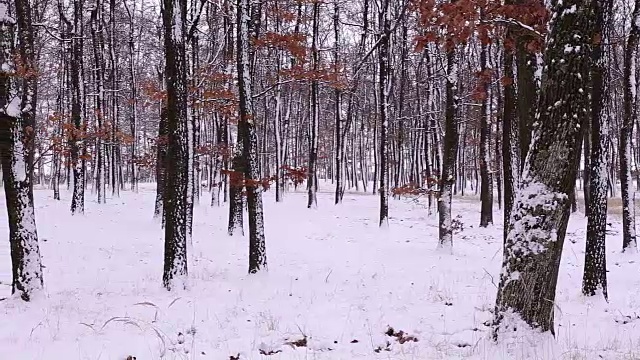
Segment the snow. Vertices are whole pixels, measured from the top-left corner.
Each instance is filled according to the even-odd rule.
[[[21,101],[20,97],[18,96],[13,96],[11,100],[7,106],[6,105],[5,113],[9,116],[16,118],[20,117],[21,115],[20,109]]]
[[[0,23],[4,23],[13,24],[15,23],[14,19],[9,15],[9,12],[6,3],[0,3]]]
[[[502,247],[502,216],[496,210],[494,227],[483,229],[477,226],[480,203],[478,197],[454,197],[451,214],[462,221],[464,229],[454,234],[452,254],[436,251],[438,239],[437,215],[429,216],[425,207],[408,200],[390,200],[389,229],[378,230],[378,196],[346,191],[343,204],[334,207],[332,186],[321,182],[318,210],[306,210],[306,192],[288,193],[283,203],[275,203],[272,190],[264,194],[265,226],[269,256],[269,271],[247,276],[248,237],[232,239],[226,235],[227,208],[198,205],[194,208],[193,249],[188,290],[166,292],[162,287],[163,232],[153,217],[155,185],[140,184],[140,193],[124,192],[104,205],[88,200],[84,216],[70,216],[68,209],[71,193],[61,192],[62,202],[54,201],[50,190],[34,190],[47,295],[27,304],[13,297],[0,302],[0,357],[10,359],[125,359],[129,354],[140,359],[228,359],[239,355],[241,360],[330,359],[632,359],[640,356],[640,277],[640,261],[630,254],[621,254],[621,223],[613,208],[608,221],[612,224],[607,241],[610,303],[598,297],[586,298],[580,294],[587,220],[580,214],[570,217],[556,300],[556,337],[530,330],[514,315],[502,321],[523,331],[506,332],[497,346],[489,340],[490,328],[483,324],[492,320]],[[10,270],[8,241],[0,241],[0,298],[10,296]],[[389,326],[419,340],[400,343],[396,337],[384,335]],[[7,232],[6,211],[0,211],[0,231]],[[291,345],[306,337],[307,347]],[[4,196],[0,193],[0,207],[4,208]]]
[[[22,137],[20,133],[21,129],[13,126],[13,138],[19,140],[14,142],[14,151],[15,155],[13,158],[13,170],[17,181],[25,181],[27,177],[27,170],[23,155],[26,153],[24,147],[22,140],[23,136]]]

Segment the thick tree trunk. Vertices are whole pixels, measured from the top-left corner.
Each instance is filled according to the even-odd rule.
[[[590,52],[591,44],[594,38],[593,19],[595,15],[593,3],[576,0],[564,1],[553,0],[552,19],[545,57],[544,75],[535,131],[532,137],[532,144],[524,167],[522,187],[518,189],[512,211],[508,234],[504,248],[503,265],[497,297],[495,314],[496,324],[495,335],[513,330],[514,321],[519,317],[532,327],[553,332],[553,322],[555,291],[563,244],[570,212],[569,194],[575,187],[576,173],[575,162],[580,155],[581,119],[590,115],[589,83]]]
[[[590,200],[586,243],[584,271],[582,285],[582,291],[584,295],[593,296],[600,290],[607,300],[606,249],[605,244],[607,220],[607,156],[606,152],[608,145],[608,110],[607,106],[609,98],[608,77],[605,56],[604,40],[609,38],[607,32],[612,10],[612,0],[596,0],[595,33],[600,34],[602,41],[593,44],[592,56],[591,79],[592,83],[591,98],[590,137],[591,135],[590,172],[588,187]]]
[[[167,90],[167,150],[165,167],[166,171],[164,200],[165,222],[165,239],[163,285],[168,290],[186,287],[187,275],[187,220],[188,210],[187,190],[189,178],[188,174],[187,81],[186,77],[187,69],[185,46],[187,0],[163,0],[163,12],[166,86]]]
[[[43,290],[43,282],[42,267],[35,218],[32,183],[34,159],[34,139],[37,81],[35,74],[34,39],[30,6],[28,0],[18,0],[14,1],[16,20],[10,17],[8,11],[9,4],[7,0],[0,0],[0,154],[9,226],[9,237],[13,279],[12,284],[12,292],[27,302]],[[19,61],[26,75],[19,78],[11,75],[17,69],[12,58],[16,24],[19,47]]]

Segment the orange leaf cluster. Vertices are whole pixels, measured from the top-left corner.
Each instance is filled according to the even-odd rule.
[[[270,31],[264,33],[259,37],[253,39],[253,43],[256,48],[274,48],[288,51],[293,56],[299,60],[302,60],[306,57],[307,51],[305,44],[305,37],[303,34],[295,33],[278,33]]]
[[[458,44],[465,43],[476,33],[479,40],[485,45],[491,43],[491,36],[500,20],[520,23],[535,30],[540,34],[544,34],[549,20],[549,11],[541,0],[526,0],[519,4],[505,5],[500,1],[494,0],[458,0],[454,2],[437,4],[435,0],[415,0],[413,8],[418,13],[419,21],[423,28],[423,33],[416,37],[416,51],[421,51],[427,43],[436,42],[442,42],[447,50]],[[540,39],[531,38],[527,47],[532,52],[539,51],[542,45]],[[505,47],[511,48],[513,44],[512,39],[505,39]],[[525,30],[516,27],[517,32]]]

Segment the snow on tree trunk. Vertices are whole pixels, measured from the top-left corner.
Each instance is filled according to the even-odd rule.
[[[456,54],[456,48],[453,46],[447,50],[447,66],[446,89],[444,134],[442,165],[440,181],[440,194],[438,200],[439,230],[439,239],[438,248],[451,249],[453,245],[453,228],[451,211],[452,195],[453,186],[455,181],[455,175],[456,162],[458,154],[458,128],[457,119],[459,100],[457,94],[458,72],[458,60]]]
[[[582,285],[582,291],[584,295],[593,296],[600,290],[607,299],[606,249],[605,244],[607,220],[607,151],[609,139],[608,134],[608,120],[609,80],[604,53],[606,48],[602,45],[609,39],[607,32],[612,6],[611,0],[596,0],[595,33],[601,34],[601,41],[593,44],[591,75],[592,87],[591,94],[590,141],[590,173],[588,186],[590,199],[587,232],[584,271]]]
[[[240,113],[238,125],[240,137],[242,141],[242,153],[244,173],[246,180],[247,206],[249,225],[249,235],[250,239],[249,250],[249,273],[254,273],[267,268],[267,263],[263,217],[262,197],[259,178],[258,153],[255,118],[253,111],[252,77],[250,67],[250,44],[249,33],[252,22],[249,0],[237,0],[237,34],[236,38],[237,50],[237,67]]]
[[[342,162],[344,151],[343,152],[342,132],[341,125],[343,121],[342,116],[342,92],[337,86],[334,90],[334,102],[335,135],[335,155],[334,162],[336,186],[334,196],[334,203],[339,205],[342,201],[344,190],[343,179],[344,167]],[[334,65],[336,72],[340,65],[340,35],[341,31],[340,24],[340,10],[338,2],[334,0],[333,28],[334,32],[334,41],[335,43],[333,53],[334,61]]]
[[[165,62],[167,97],[167,150],[165,167],[166,171],[164,200],[165,216],[165,243],[163,285],[169,290],[186,287],[187,273],[187,235],[188,195],[187,190],[189,178],[188,174],[187,83],[186,78],[187,68],[185,46],[186,18],[187,0],[164,0],[163,18],[164,28]]]
[[[480,198],[481,196],[481,206],[480,227],[486,227],[493,223],[493,178],[491,168],[491,164],[489,144],[491,136],[490,111],[490,103],[491,99],[489,85],[491,78],[491,71],[488,66],[487,55],[487,46],[482,39],[482,43],[481,47],[480,58],[482,90],[481,118],[480,141],[480,161],[481,183]]]
[[[636,104],[637,100],[637,81],[636,77],[638,58],[638,43],[640,39],[640,1],[636,0],[631,23],[631,29],[627,42],[624,57],[624,72],[623,76],[624,100],[623,108],[624,110],[620,133],[619,150],[619,161],[623,218],[623,251],[637,252],[637,245],[635,225],[635,193],[631,173],[631,148],[633,124],[637,116]]]
[[[388,129],[389,115],[388,111],[389,103],[389,86],[390,44],[391,28],[388,16],[389,8],[389,1],[385,0],[378,14],[379,19],[380,33],[378,55],[378,73],[379,78],[378,87],[378,100],[380,128],[380,157],[379,161],[380,165],[379,175],[380,183],[379,187],[380,205],[379,227],[384,227],[388,226],[389,196],[389,188],[388,139]]]
[[[310,98],[311,120],[309,127],[309,155],[307,185],[308,195],[307,208],[317,208],[317,168],[319,127],[320,115],[319,94],[319,80],[314,76],[311,82],[311,94]],[[319,71],[319,52],[318,45],[320,14],[320,3],[317,1],[313,3],[313,22],[312,45],[311,47],[313,72],[315,74]]]
[[[132,4],[133,8],[129,9],[125,0],[123,3],[128,14],[129,20],[129,37],[128,41],[129,63],[129,74],[131,83],[130,120],[131,142],[130,147],[131,165],[130,163],[131,190],[137,192],[138,188],[137,155],[137,146],[138,140],[137,136],[138,126],[138,108],[137,77],[135,65],[136,65],[135,56],[135,22],[136,2]]]
[[[228,234],[233,237],[235,234],[244,235],[243,224],[244,197],[243,193],[244,187],[244,171],[242,154],[243,152],[242,138],[239,130],[237,136],[236,147],[234,156],[232,160],[232,171],[229,175],[229,195],[230,199],[229,204]]]
[[[166,178],[166,166],[167,144],[168,129],[167,128],[167,108],[163,105],[160,112],[160,119],[158,129],[158,137],[156,143],[156,152],[157,156],[156,163],[156,195],[154,213],[154,218],[162,217],[162,222],[164,225],[164,197]]]
[[[73,126],[72,133],[70,137],[70,145],[71,161],[73,169],[73,192],[71,206],[71,214],[84,213],[85,161],[83,155],[85,146],[83,136],[83,114],[85,114],[83,72],[83,56],[84,18],[83,14],[84,8],[84,0],[75,0],[73,4],[74,12],[74,18],[71,45],[71,59],[70,63],[71,83],[71,118]]]
[[[522,186],[517,190],[509,225],[509,232],[505,243],[503,263],[496,303],[495,320],[495,336],[514,329],[516,319],[520,318],[530,326],[545,331],[553,331],[553,323],[555,291],[563,244],[570,212],[569,194],[573,190],[576,178],[575,160],[580,156],[581,122],[585,116],[590,116],[589,81],[590,52],[594,32],[593,27],[594,7],[592,1],[564,0],[554,0],[552,4],[552,18],[545,55],[545,67],[538,110],[534,124],[534,133],[531,146],[524,166]]]
[[[103,121],[106,110],[104,80],[104,72],[103,45],[101,39],[98,34],[103,32],[102,26],[103,22],[102,15],[102,2],[99,0],[91,11],[91,16],[90,25],[95,67],[94,72],[95,85],[96,89],[95,108],[97,123],[97,130],[100,134],[103,130]],[[95,139],[96,157],[96,168],[95,188],[97,191],[98,203],[107,202],[105,197],[106,191],[105,166],[103,138],[99,136]]]
[[[9,225],[9,237],[13,279],[12,284],[12,292],[27,302],[43,290],[43,280],[41,258],[39,249],[33,200],[32,177],[34,145],[35,114],[37,87],[34,65],[34,40],[30,7],[28,0],[15,0],[16,21],[8,14],[8,0],[0,0],[0,153]],[[22,67],[20,77],[10,75],[18,69],[13,62],[14,26],[18,27],[19,59]]]

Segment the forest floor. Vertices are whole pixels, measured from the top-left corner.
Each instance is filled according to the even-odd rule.
[[[562,261],[556,301],[556,338],[525,331],[496,345],[491,342],[487,322],[491,320],[502,255],[502,215],[496,208],[494,227],[478,229],[480,202],[456,198],[452,210],[464,228],[455,235],[453,255],[437,251],[437,217],[428,213],[426,206],[406,199],[391,201],[389,229],[378,228],[378,196],[347,192],[342,206],[334,206],[328,185],[318,196],[319,209],[308,211],[304,193],[287,193],[284,203],[274,203],[272,191],[264,196],[269,272],[248,276],[248,238],[226,236],[227,208],[210,207],[205,197],[195,209],[190,268],[190,290],[167,293],[162,287],[163,234],[157,221],[153,219],[154,185],[142,185],[138,194],[126,192],[100,206],[89,192],[85,215],[72,217],[69,212],[69,194],[63,194],[63,201],[54,201],[49,190],[35,190],[37,222],[45,271],[46,296],[28,304],[11,297],[6,212],[0,210],[0,298],[9,297],[0,302],[0,359],[87,359],[124,360],[130,355],[142,360],[168,359],[261,360],[310,359],[640,359],[640,254],[621,254],[620,215],[611,215],[607,254],[609,269],[609,303],[599,296],[591,299],[581,296],[586,220],[580,212],[571,217]],[[0,208],[4,208],[4,196],[0,196]]]

